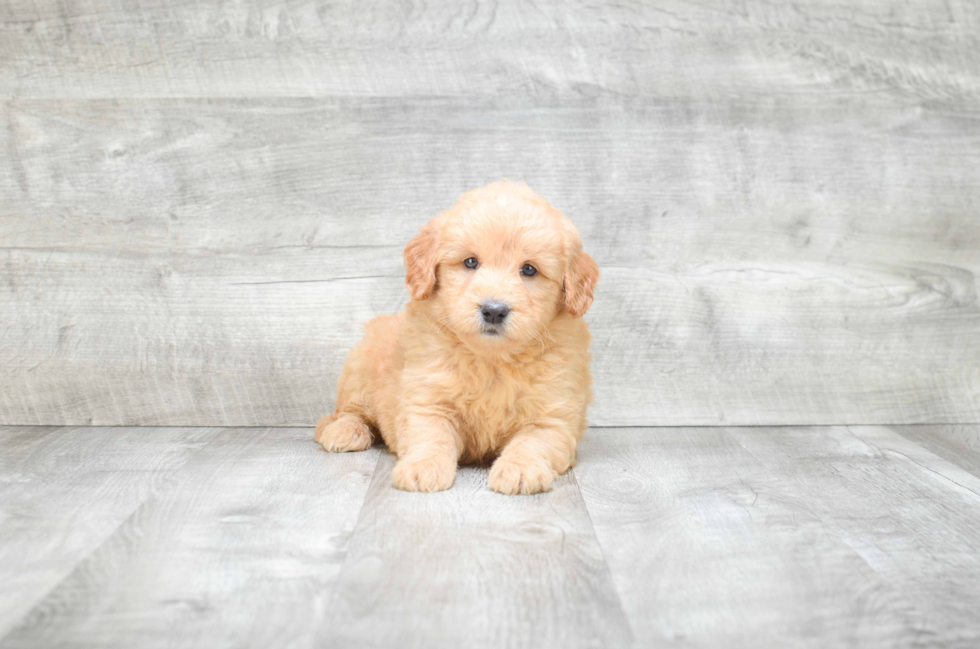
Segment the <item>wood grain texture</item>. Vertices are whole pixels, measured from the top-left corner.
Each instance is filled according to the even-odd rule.
[[[395,457],[385,454],[379,464],[350,544],[351,550],[338,578],[336,592],[319,646],[397,647],[623,647],[631,644],[631,634],[573,475],[559,477],[550,493],[525,497],[504,496],[488,490],[486,469],[462,468],[451,490],[434,494],[405,493],[392,488],[390,474]]]
[[[593,330],[597,396],[590,420],[597,425],[980,422],[980,317],[975,278],[980,269],[980,128],[980,111],[935,100],[850,91],[702,99],[632,99],[602,92],[590,98],[549,97],[212,100],[15,100],[1,104],[5,156],[0,159],[0,313],[0,423],[309,425],[330,408],[340,366],[366,319],[404,304],[400,249],[417,228],[466,189],[505,176],[524,180],[575,219],[604,273],[589,319]]]
[[[213,429],[149,428],[140,429],[58,428],[0,428],[0,584],[0,638],[111,535],[150,496],[198,450],[219,432]]]
[[[775,3],[721,0],[693,3],[682,0],[607,2],[583,0],[432,2],[354,2],[255,0],[236,2],[198,2],[194,0],[104,0],[94,3],[67,3],[56,0],[7,0],[0,9],[0,88],[6,97],[372,96],[585,95],[607,90],[621,96],[692,96],[725,97],[806,91],[826,87],[875,92],[885,88],[936,99],[978,99],[980,88],[980,9],[970,0]]]
[[[980,557],[977,553],[977,531],[980,527],[980,479],[883,426],[863,426],[820,429],[729,429],[729,433],[785,483],[805,498],[813,512],[914,607],[915,643],[946,647],[976,647],[980,641],[980,623],[976,612],[980,601]]]
[[[0,429],[0,647],[533,647],[541,649],[678,645],[689,647],[976,647],[980,638],[980,558],[975,549],[980,526],[980,478],[887,426],[840,427],[591,429],[583,442],[578,465],[547,494],[510,498],[488,491],[485,468],[464,468],[451,491],[410,495],[389,486],[394,458],[382,450],[333,455],[320,451],[305,429]],[[968,437],[980,431],[974,426],[949,430],[921,427],[918,433]]]
[[[915,426],[889,426],[890,429],[975,476],[980,477],[980,426],[974,425],[917,425]]]
[[[380,451],[331,455],[321,451],[305,429],[230,429],[221,432],[172,477],[167,486],[145,502],[0,642],[2,647],[241,647],[311,646],[333,581],[345,557],[349,539]],[[152,440],[154,431],[131,429],[132,433]]]
[[[916,637],[916,612],[894,586],[868,566],[856,550],[845,544],[799,491],[739,445],[724,428],[686,429],[608,429],[591,431],[582,444],[576,474],[597,535],[640,646],[678,645],[696,647],[834,646],[889,647],[910,646]]]

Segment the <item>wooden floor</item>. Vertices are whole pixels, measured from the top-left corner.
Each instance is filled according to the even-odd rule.
[[[980,426],[591,429],[582,446],[578,466],[545,495],[508,498],[488,491],[486,469],[464,468],[451,491],[430,495],[403,493],[389,487],[394,458],[379,447],[363,453],[330,455],[313,443],[310,429],[0,427],[0,647],[307,646],[434,647],[815,646],[980,647]]]

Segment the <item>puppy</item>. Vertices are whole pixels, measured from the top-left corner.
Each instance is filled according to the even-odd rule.
[[[377,432],[398,459],[392,475],[395,488],[411,491],[440,491],[453,486],[458,463],[483,463],[495,458],[489,474],[489,487],[503,494],[530,494],[549,490],[554,479],[573,465],[578,441],[586,428],[586,411],[592,397],[588,327],[581,317],[591,305],[599,271],[595,261],[583,251],[579,233],[570,220],[524,185],[503,180],[464,194],[451,209],[433,218],[405,247],[406,283],[412,298],[405,311],[393,316],[380,316],[367,323],[364,339],[350,353],[339,381],[335,412],[318,421],[314,438],[329,452],[361,451],[370,447]]]

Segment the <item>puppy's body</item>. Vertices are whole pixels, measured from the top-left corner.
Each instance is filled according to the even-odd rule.
[[[591,397],[587,324],[579,317],[589,306],[599,270],[582,249],[576,228],[560,213],[523,186],[505,181],[468,193],[452,209],[434,218],[406,248],[407,283],[413,298],[406,310],[396,316],[380,316],[367,324],[365,337],[349,356],[339,383],[335,413],[318,422],[316,438],[330,452],[368,449],[375,429],[399,459],[392,476],[396,487],[430,492],[451,487],[458,462],[482,462],[497,456],[490,473],[490,487],[505,493],[531,493],[549,489],[553,478],[573,465],[576,445],[586,426],[586,409]]]
[[[585,430],[590,378],[587,354],[568,352],[588,348],[589,334],[584,322],[566,315],[552,327],[552,343],[547,347],[534,347],[507,358],[488,358],[473,353],[459,342],[435,332],[432,318],[423,304],[413,303],[402,314],[379,316],[368,323],[363,341],[351,352],[340,380],[335,414],[321,421],[321,428],[343,413],[355,414],[379,432],[390,449],[398,452],[398,420],[404,392],[420,392],[413,397],[423,403],[448,404],[462,445],[460,463],[483,462],[495,456],[516,432],[540,419],[544,411],[565,422],[577,441]]]

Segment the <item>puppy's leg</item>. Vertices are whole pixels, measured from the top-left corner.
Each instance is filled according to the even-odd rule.
[[[315,432],[315,440],[330,452],[364,451],[372,446],[372,434],[369,426],[360,416],[352,413],[340,413],[323,417],[318,423]]]
[[[392,472],[393,485],[401,490],[429,492],[445,490],[451,487],[454,482],[462,445],[455,425],[443,414],[431,411],[418,411],[405,414],[398,431],[397,450],[398,460]]]
[[[523,428],[508,442],[491,468],[489,476],[489,487],[495,491],[505,494],[532,494],[549,490],[555,477],[565,472],[573,464],[577,442],[569,427],[563,423],[552,425],[534,425]]]

